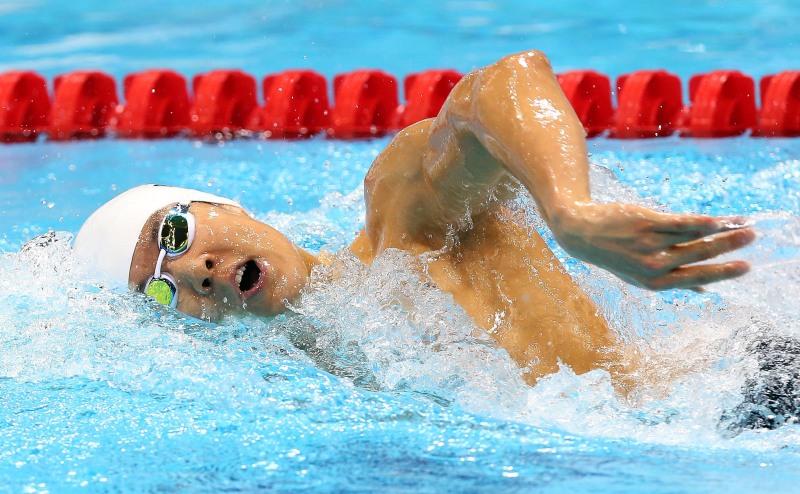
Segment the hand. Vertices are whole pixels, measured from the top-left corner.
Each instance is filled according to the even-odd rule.
[[[625,204],[603,204],[591,202],[580,202],[569,208],[564,208],[550,216],[550,225],[557,241],[570,254],[607,270],[633,285],[653,290],[681,288],[703,291],[701,285],[741,276],[750,269],[745,261],[734,261],[715,264],[695,264],[747,245],[755,239],[755,232],[746,226],[742,217],[716,217],[701,215],[660,213],[640,206]]]

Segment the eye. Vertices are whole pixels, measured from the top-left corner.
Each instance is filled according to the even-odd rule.
[[[213,262],[210,260],[206,260],[205,263],[205,265],[207,269],[211,269],[213,266]]]
[[[203,288],[208,288],[211,286],[211,282],[210,278],[207,278],[203,280],[202,285]]]

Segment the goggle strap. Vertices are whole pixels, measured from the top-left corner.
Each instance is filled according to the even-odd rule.
[[[154,279],[155,278],[160,278],[161,276],[161,269],[162,263],[167,253],[166,249],[161,248],[159,252],[159,256],[156,264],[154,276],[153,274]]]

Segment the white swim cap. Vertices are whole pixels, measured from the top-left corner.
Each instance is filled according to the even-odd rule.
[[[157,211],[166,206],[178,203],[188,204],[194,201],[240,206],[234,201],[208,193],[191,189],[157,185],[142,185],[129,190],[117,196],[96,210],[85,222],[76,236],[73,248],[75,254],[78,258],[89,261],[98,272],[112,281],[127,285],[134,252],[142,230],[150,217]]]

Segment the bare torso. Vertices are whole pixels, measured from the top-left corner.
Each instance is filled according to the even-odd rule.
[[[351,248],[367,264],[386,249],[395,248],[418,254],[429,253],[428,273],[436,284],[448,293],[520,364],[531,382],[557,369],[560,361],[579,373],[598,368],[609,369],[619,390],[630,389],[641,362],[637,352],[617,339],[593,302],[569,276],[538,233],[523,226],[503,205],[518,184],[530,193],[558,243],[573,256],[608,270],[630,283],[652,289],[689,288],[701,291],[704,284],[743,275],[749,269],[745,262],[698,263],[750,243],[756,236],[739,218],[721,219],[708,216],[664,214],[635,205],[598,203],[591,199],[584,129],[561,90],[548,60],[539,52],[531,51],[506,57],[489,66],[469,73],[456,85],[438,115],[401,131],[374,162],[365,179],[366,226]]]
[[[489,333],[525,370],[527,379],[532,382],[558,369],[559,362],[569,365],[577,374],[608,366],[616,349],[616,341],[595,304],[581,291],[537,232],[524,226],[500,200],[487,198],[489,205],[485,210],[455,223],[441,221],[439,207],[426,191],[419,158],[424,155],[433,120],[421,123],[399,134],[373,165],[367,177],[365,193],[368,213],[367,227],[350,247],[365,263],[369,263],[385,249],[396,248],[419,254],[428,253],[428,273],[438,287],[452,295],[478,325]],[[497,194],[502,194],[503,186],[499,184]],[[449,229],[439,226],[450,223]]]

